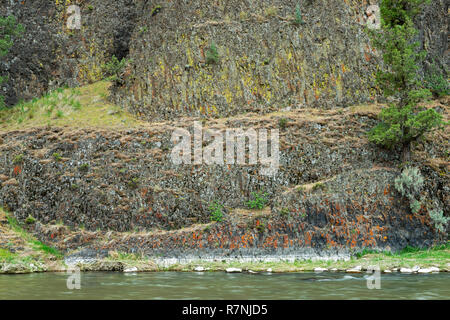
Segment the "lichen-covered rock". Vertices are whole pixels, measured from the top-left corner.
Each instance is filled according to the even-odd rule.
[[[321,108],[331,108],[379,99],[374,82],[374,74],[379,66],[379,56],[373,49],[364,30],[367,23],[367,7],[377,5],[377,1],[363,1],[319,0],[302,2],[301,8],[304,24],[295,24],[296,0],[267,0],[254,2],[226,1],[163,1],[118,0],[114,1],[88,0],[79,3],[81,29],[69,29],[68,21],[72,14],[68,9],[72,2],[47,0],[37,1],[18,1],[0,0],[0,15],[14,14],[26,29],[24,35],[16,41],[8,56],[0,61],[0,74],[9,78],[0,88],[8,105],[33,98],[50,89],[64,85],[75,86],[103,78],[102,66],[114,55],[120,60],[125,57],[132,60],[122,73],[115,89],[114,99],[146,119],[176,118],[179,114],[220,116],[252,111],[264,112],[288,108],[299,108],[306,105]],[[417,22],[420,31],[419,38],[429,55],[423,69],[430,71],[433,63],[443,72],[448,65],[448,4],[443,0],[433,0]],[[207,64],[208,49],[213,42],[218,48],[219,58],[216,64]]]
[[[227,116],[252,111],[261,113],[288,108],[300,108],[305,105],[320,108],[332,108],[375,101],[380,97],[374,81],[377,69],[381,67],[379,53],[372,47],[365,30],[367,23],[367,8],[371,5],[377,5],[376,1],[319,0],[302,2],[301,8],[304,24],[296,24],[294,19],[297,2],[285,0],[252,2],[232,1],[219,1],[213,6],[208,2],[198,0],[186,2],[169,1],[160,3],[162,8],[156,15],[150,14],[155,3],[145,4],[130,44],[130,54],[131,62],[115,91],[115,101],[129,107],[137,114],[147,119],[164,118],[177,118],[180,114],[200,116]],[[435,1],[426,10],[418,25],[422,27],[420,39],[429,51],[429,61],[435,59],[439,68],[449,63],[445,58],[448,32],[447,7],[443,1]],[[212,44],[217,47],[218,57],[209,58]]]

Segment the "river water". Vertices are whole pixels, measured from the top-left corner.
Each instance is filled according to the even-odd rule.
[[[366,274],[327,273],[247,274],[229,274],[222,272],[192,273],[172,272],[138,273],[133,274],[108,272],[80,273],[80,289],[69,290],[67,284],[76,283],[67,279],[71,276],[64,273],[46,273],[19,275],[0,275],[0,300],[11,299],[197,299],[281,299],[285,300],[306,299],[450,299],[450,273],[428,274],[381,274],[379,283],[380,289],[368,289],[368,283],[373,286],[377,283]]]

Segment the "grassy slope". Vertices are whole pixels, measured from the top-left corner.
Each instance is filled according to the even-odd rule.
[[[2,264],[19,265],[22,272],[50,270],[58,270],[61,266],[61,260],[63,255],[53,248],[46,245],[39,241],[33,236],[25,231],[19,224],[17,220],[0,208],[0,267]]]
[[[118,106],[112,104],[107,101],[108,95],[108,89],[111,84],[106,81],[101,81],[96,83],[78,88],[60,89],[51,92],[39,99],[34,99],[30,101],[21,103],[9,109],[0,110],[0,130],[8,131],[25,129],[43,126],[58,126],[62,127],[66,126],[86,128],[90,127],[97,128],[125,128],[137,126],[143,123],[137,120],[130,114],[124,111]]]

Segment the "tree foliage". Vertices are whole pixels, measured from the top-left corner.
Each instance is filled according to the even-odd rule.
[[[370,35],[374,46],[382,52],[382,55],[387,71],[378,71],[376,81],[386,97],[392,96],[397,98],[397,102],[390,104],[388,108],[383,109],[379,117],[381,122],[369,132],[369,140],[384,147],[391,149],[399,145],[408,150],[411,142],[419,138],[425,133],[442,125],[442,116],[432,109],[419,109],[418,103],[432,96],[430,90],[422,88],[422,84],[418,75],[419,67],[427,53],[419,49],[420,43],[414,40],[417,34],[414,24],[414,19],[421,11],[421,6],[430,0],[383,0],[380,7],[381,17],[381,30],[371,30]]]

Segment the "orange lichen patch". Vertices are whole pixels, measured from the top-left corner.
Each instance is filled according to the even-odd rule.
[[[22,170],[21,166],[17,165],[16,167],[15,165],[14,171],[14,175],[17,175],[21,173],[22,171]]]

